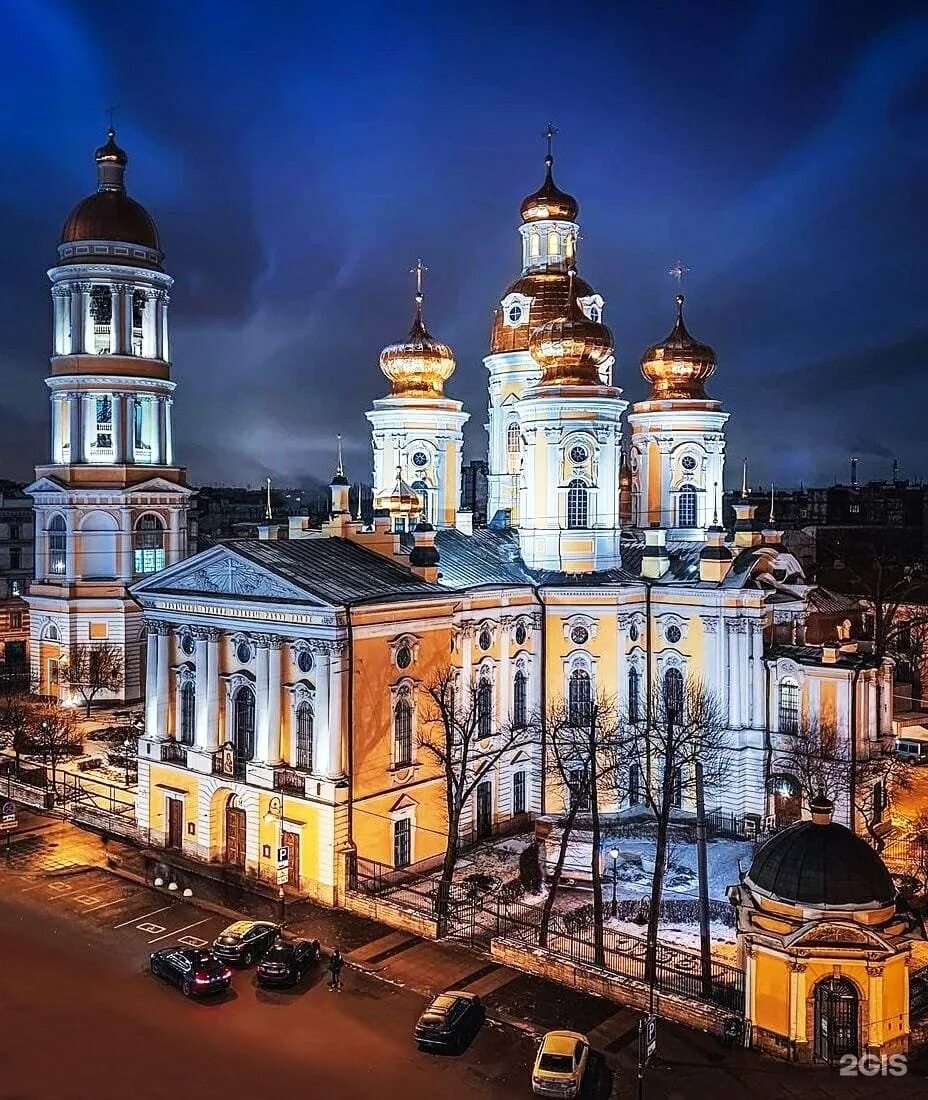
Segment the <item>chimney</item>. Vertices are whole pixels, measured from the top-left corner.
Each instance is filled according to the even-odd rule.
[[[271,541],[286,540],[287,536],[286,529],[282,525],[265,523],[258,525],[258,537],[259,541]]]
[[[699,569],[700,581],[707,582],[720,583],[724,579],[731,567],[734,555],[729,547],[725,544],[724,532],[720,527],[714,526],[708,529],[706,536],[706,542],[700,554]]]
[[[833,665],[837,663],[839,656],[839,648],[836,644],[830,643],[825,643],[822,648],[822,664]]]
[[[468,509],[463,509],[456,512],[455,525],[460,532],[467,535],[473,535],[473,512]]]
[[[670,565],[666,545],[666,529],[655,526],[645,530],[645,546],[642,553],[641,566],[641,576],[652,579],[658,579],[665,574]]]
[[[423,579],[432,583],[437,581],[438,573],[439,555],[435,543],[436,534],[433,526],[425,521],[419,521],[413,531],[414,546],[409,557],[409,563],[412,571]]]

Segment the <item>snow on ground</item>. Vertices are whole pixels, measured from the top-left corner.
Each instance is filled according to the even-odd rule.
[[[698,924],[662,921],[659,930],[659,939],[663,942],[695,950],[699,950],[700,942]],[[710,938],[714,954],[717,946],[725,944],[734,947],[736,940],[735,930],[713,920],[710,924]],[[646,936],[646,927],[633,922],[622,921],[616,918],[606,918],[605,927],[640,939]]]
[[[646,837],[621,837],[604,845],[605,873],[611,881],[612,861],[609,852],[613,846],[619,850],[617,896],[621,898],[636,898],[649,891],[654,867],[654,840]],[[750,863],[753,851],[751,842],[719,838],[709,842],[707,849],[707,863],[710,899],[725,900],[727,888],[738,883],[740,878],[738,866],[739,859],[746,868]],[[671,846],[669,854],[670,870],[665,879],[664,897],[694,898],[698,896],[697,849],[695,843],[683,843],[676,841]]]

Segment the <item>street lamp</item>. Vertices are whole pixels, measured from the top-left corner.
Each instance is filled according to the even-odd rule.
[[[127,736],[123,744],[124,752],[125,780],[125,785],[128,790],[130,783],[129,752],[133,745],[132,740]]]
[[[272,824],[276,819],[278,822],[277,848],[282,846],[283,826],[283,800],[281,796],[274,795],[269,801],[267,810],[264,816],[265,824]],[[285,920],[285,893],[283,887],[278,880],[278,897],[279,919],[282,925]],[[274,866],[280,866],[276,861]]]
[[[613,847],[610,852],[612,863],[612,888],[611,915],[613,918],[617,916],[617,863],[619,855],[618,848]]]

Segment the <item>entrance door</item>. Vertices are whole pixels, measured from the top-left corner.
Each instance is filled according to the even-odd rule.
[[[300,851],[299,834],[291,831],[283,830],[281,836],[281,845],[288,850],[288,874],[287,885],[298,890],[300,885]]]
[[[476,791],[476,831],[478,839],[484,839],[490,837],[492,833],[492,786],[490,782],[486,781],[479,784]]]
[[[226,809],[226,862],[235,866],[244,867],[246,860],[246,811],[233,807],[230,802]]]
[[[858,1055],[858,1032],[859,1005],[857,990],[848,979],[831,978],[820,981],[815,990],[815,1054],[818,1059],[834,1064],[845,1054]]]
[[[792,776],[776,776],[772,779],[773,793],[773,813],[778,828],[783,827],[801,820],[802,808],[801,788],[797,780]]]
[[[168,816],[168,826],[167,847],[173,849],[181,849],[183,841],[183,804],[181,800],[176,798],[169,798],[167,802]]]

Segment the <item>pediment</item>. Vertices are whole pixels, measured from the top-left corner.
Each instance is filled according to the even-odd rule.
[[[50,477],[44,476],[24,488],[23,492],[27,495],[33,495],[50,492],[57,493],[65,491],[66,487],[64,484]]]
[[[125,495],[130,496],[136,494],[141,495],[154,493],[161,494],[173,494],[184,497],[190,497],[194,495],[194,491],[187,487],[160,477],[155,477],[146,481],[133,485],[125,490]]]
[[[388,812],[392,814],[401,811],[416,808],[418,803],[407,794],[403,793],[390,807]]]
[[[251,600],[270,599],[310,602],[317,606],[325,606],[310,592],[235,553],[227,547],[215,547],[165,570],[133,586],[132,592],[140,597],[185,592],[218,597],[226,596]]]
[[[852,922],[832,920],[823,920],[805,926],[797,931],[794,936],[785,942],[789,948],[824,946],[843,946],[883,951],[892,950],[892,946],[874,932]]]

